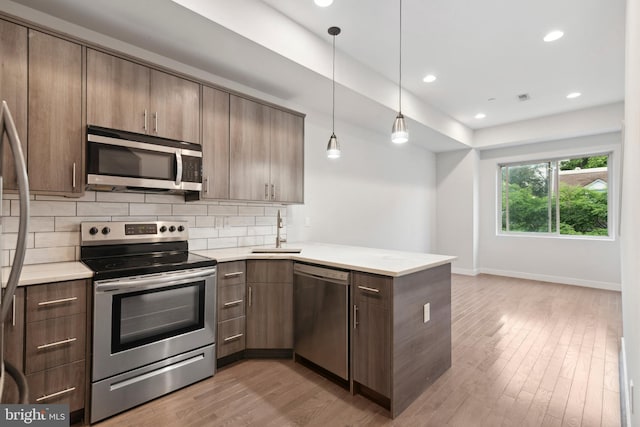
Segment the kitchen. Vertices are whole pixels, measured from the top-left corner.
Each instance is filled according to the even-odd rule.
[[[457,255],[454,271],[474,274],[479,268],[494,274],[511,270],[535,279],[542,279],[539,265],[546,265],[548,250],[543,243],[535,242],[540,260],[516,269],[487,257],[505,258],[513,248],[502,248],[504,238],[490,247],[492,236],[482,234],[490,227],[474,225],[474,210],[478,204],[473,179],[463,171],[473,169],[484,177],[492,159],[484,158],[474,150],[458,158],[460,152],[442,152],[434,145],[431,152],[409,144],[397,149],[385,146],[388,137],[359,125],[362,119],[358,114],[378,117],[386,134],[388,109],[370,105],[358,111],[340,112],[354,95],[338,86],[336,103],[337,122],[336,132],[344,150],[340,162],[328,162],[324,153],[331,123],[327,109],[330,104],[330,36],[319,41],[326,62],[322,78],[311,76],[314,101],[299,101],[284,88],[261,92],[237,81],[244,79],[238,70],[225,74],[225,67],[215,67],[220,75],[211,74],[141,48],[62,21],[52,15],[66,11],[62,2],[58,12],[45,15],[12,2],[2,11],[93,43],[161,67],[257,98],[270,104],[306,113],[304,125],[304,204],[235,202],[224,200],[185,202],[181,196],[134,193],[87,192],[75,199],[39,194],[33,200],[27,255],[27,264],[76,261],[80,259],[80,221],[187,221],[189,225],[189,250],[206,251],[235,246],[271,245],[275,240],[277,210],[285,216],[286,236],[289,241],[322,241],[339,244]],[[545,273],[556,281],[612,289],[620,283],[618,243],[609,241],[554,241],[561,251],[580,251],[582,258],[566,271]],[[610,104],[584,112],[600,118],[584,124],[592,134],[615,133],[622,113],[620,104]],[[18,214],[18,202],[6,194],[3,209],[4,232],[14,233],[17,226],[12,217]],[[444,143],[433,131],[410,121],[411,141],[427,140],[435,144]],[[244,47],[245,68],[255,68],[247,58],[261,58],[265,64],[281,66],[253,44]],[[480,145],[491,139],[500,140],[499,127],[476,131],[474,138]],[[554,129],[552,141],[583,133],[584,129]],[[591,147],[605,147],[608,143],[616,153],[620,145],[595,136],[586,142]],[[581,115],[566,113],[567,128],[587,121]],[[239,36],[227,34],[223,44],[229,49],[237,46]],[[478,239],[460,239],[457,235],[468,228],[468,235],[480,234]],[[3,250],[3,265],[8,265],[12,253],[11,248]],[[343,32],[336,40],[338,48],[350,30],[344,23]],[[340,76],[342,56],[338,55],[336,77]],[[451,211],[463,216],[455,226],[447,222],[457,220]],[[530,127],[539,132],[543,125],[532,123]],[[342,85],[349,83],[342,68]],[[163,5],[173,12],[179,5]],[[464,139],[464,127],[459,127],[460,139]],[[492,203],[480,204],[479,209],[489,208]],[[205,25],[199,17],[193,25]],[[443,173],[440,165],[452,165]],[[453,142],[459,148],[466,147],[461,142]],[[31,183],[45,187],[49,182]],[[371,145],[370,140],[386,142]],[[480,243],[480,256],[474,251]],[[255,8],[266,7],[256,2]],[[71,4],[66,12],[75,10]],[[315,113],[318,107],[324,114]],[[534,147],[533,152],[543,151]]]

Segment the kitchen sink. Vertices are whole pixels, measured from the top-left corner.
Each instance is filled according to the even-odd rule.
[[[250,251],[253,253],[299,253],[303,250],[299,248],[268,248],[264,247],[266,248],[254,248]]]

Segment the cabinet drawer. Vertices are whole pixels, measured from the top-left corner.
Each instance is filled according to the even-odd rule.
[[[217,340],[217,359],[237,352],[245,349],[245,316],[218,323]]]
[[[32,322],[36,321],[86,312],[86,294],[87,282],[84,280],[73,281],[42,285],[33,286],[27,287],[27,322]]]
[[[43,321],[28,323],[26,329],[26,355],[25,372],[29,374],[46,369],[80,360],[85,358],[86,317],[84,313]]]
[[[393,279],[389,277],[375,275],[366,273],[354,272],[352,276],[352,282],[354,301],[357,304],[361,302],[365,302],[371,304],[381,305],[388,308],[390,307],[391,293]]]
[[[70,412],[84,408],[84,398],[85,362],[83,360],[77,362],[46,370],[26,376],[29,386],[29,402],[33,404],[69,404],[69,408]]]
[[[217,284],[219,288],[222,287],[239,284],[245,284],[246,280],[246,266],[245,261],[234,261],[232,262],[226,262],[218,264]]]
[[[245,284],[238,284],[236,285],[218,288],[218,322],[224,321],[245,315]]]

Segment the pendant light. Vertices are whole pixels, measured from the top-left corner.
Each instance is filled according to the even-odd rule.
[[[399,0],[400,7],[399,42],[399,110],[392,127],[391,139],[393,143],[399,144],[406,143],[409,138],[409,134],[404,117],[401,111],[402,73],[402,0]]]
[[[340,34],[341,30],[339,27],[329,27],[328,32],[333,38],[333,58],[332,81],[332,133],[327,146],[327,157],[330,159],[335,159],[339,158],[341,154],[339,145],[334,129],[335,131],[335,37]]]

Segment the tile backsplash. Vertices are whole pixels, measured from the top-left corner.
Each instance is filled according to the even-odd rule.
[[[219,201],[209,201],[185,202],[183,197],[178,195],[161,195],[149,193],[115,193],[87,191],[81,198],[36,195],[31,197],[29,224],[25,264],[34,264],[80,260],[80,223],[84,221],[130,221],[181,220],[189,223],[189,250],[199,250],[270,244],[275,243],[277,210],[280,210],[286,225],[286,206],[277,204],[266,204]],[[19,202],[16,194],[4,194],[2,202],[2,266],[11,265],[15,252],[18,226]],[[286,236],[286,227],[280,233]]]

